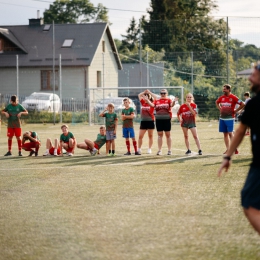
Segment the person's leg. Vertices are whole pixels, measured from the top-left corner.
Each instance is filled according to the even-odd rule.
[[[29,142],[27,142],[22,145],[22,149],[26,151],[32,151],[31,147],[31,143]]]
[[[12,143],[13,135],[12,137],[8,137],[8,151],[10,151],[11,153],[12,149]]]
[[[142,145],[142,141],[145,133],[146,133],[147,130],[145,129],[140,129],[139,131],[138,146],[138,150],[141,150]]]
[[[200,142],[197,134],[197,130],[196,127],[192,127],[194,128],[190,128],[190,130],[192,133],[194,139],[197,146],[198,150],[201,150]]]
[[[163,142],[163,131],[159,131],[161,132],[157,132],[158,136],[158,151],[161,151]]]
[[[106,142],[106,154],[110,154],[111,152],[111,142],[112,141],[108,140]]]
[[[188,138],[188,128],[184,127],[182,127],[182,129],[184,136],[185,143],[187,150],[190,150],[190,146]]]
[[[260,236],[260,210],[254,209],[256,208],[249,207],[248,209],[244,208],[244,211],[245,215],[249,221],[250,223],[253,227],[258,233]]]
[[[165,134],[167,143],[168,151],[171,151],[172,140],[171,137],[171,132],[169,131],[165,131]]]
[[[132,136],[132,141],[135,153],[137,153],[137,143],[134,136],[133,138]]]
[[[226,150],[228,150],[230,142],[230,140],[229,133],[227,132],[222,133],[224,134],[224,141],[226,148]]]
[[[111,141],[112,154],[115,154],[115,141],[113,138]]]
[[[153,133],[154,129],[148,129],[148,133],[149,143],[149,148],[150,150],[153,144]]]

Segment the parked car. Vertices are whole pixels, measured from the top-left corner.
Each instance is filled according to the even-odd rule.
[[[108,98],[102,99],[97,101],[94,107],[95,111],[99,113],[103,111],[107,106],[109,103],[113,103],[115,106],[115,112],[119,112],[124,108],[123,101],[124,98],[122,97],[116,97],[112,98]],[[134,107],[132,108],[136,109],[136,107],[134,103],[130,98],[130,107]]]
[[[29,96],[22,102],[22,106],[29,111],[46,111],[51,112],[55,111],[58,112],[60,108],[61,104],[59,96],[57,94],[49,93],[38,92],[34,92]]]

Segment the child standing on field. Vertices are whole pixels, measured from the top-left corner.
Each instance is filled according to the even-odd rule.
[[[132,140],[135,152],[135,155],[139,155],[139,153],[137,151],[137,143],[135,139],[135,135],[133,125],[133,119],[135,116],[134,110],[131,106],[130,108],[130,103],[129,98],[124,98],[123,101],[125,107],[122,111],[121,118],[123,122],[123,138],[127,139],[126,140],[126,142],[127,152],[123,155],[131,155],[130,147],[130,143],[129,138],[133,139]]]
[[[106,119],[106,154],[111,156],[115,156],[115,141],[116,137],[117,125],[118,120],[117,115],[114,111],[114,105],[113,103],[109,103],[107,107],[108,108],[103,109],[105,110],[99,114],[99,117],[105,117]]]
[[[67,155],[70,156],[72,156],[74,154],[74,150],[76,146],[76,139],[72,133],[68,131],[68,127],[67,125],[63,125],[62,124],[61,129],[63,133],[60,136],[60,146],[61,150],[63,148],[67,151]],[[61,153],[61,156],[63,156],[63,153]]]

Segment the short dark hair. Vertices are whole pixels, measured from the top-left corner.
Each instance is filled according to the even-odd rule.
[[[10,98],[11,102],[16,102],[17,101],[17,97],[18,96],[15,95],[11,96],[11,100]]]
[[[250,97],[250,93],[249,92],[245,92],[244,95],[245,96]]]
[[[222,87],[224,87],[229,90],[231,91],[231,87],[232,89],[231,85],[227,84],[226,84]]]

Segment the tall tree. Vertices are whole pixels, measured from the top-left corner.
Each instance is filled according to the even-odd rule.
[[[144,22],[143,30],[143,44],[148,44],[155,50],[163,48],[167,51],[201,51],[205,49],[217,49],[221,47],[226,38],[226,24],[223,19],[215,20],[208,14],[217,7],[212,0],[199,0],[195,1],[185,0],[151,0],[150,9],[148,13],[150,17],[149,21]]]
[[[56,23],[85,23],[93,21],[94,22],[108,22],[108,13],[107,8],[100,4],[96,7],[88,0],[57,0],[52,4],[51,4],[49,9],[44,12],[44,23],[52,23],[53,20]]]

